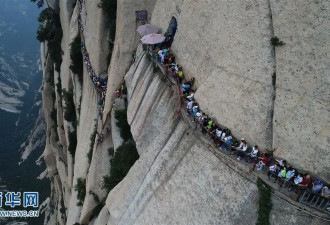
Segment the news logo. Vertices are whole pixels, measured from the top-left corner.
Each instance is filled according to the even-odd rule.
[[[35,208],[39,206],[39,199],[38,192],[24,192],[23,195],[23,206],[24,208],[29,207],[35,207]]]
[[[21,205],[21,201],[20,196],[21,198],[21,193],[19,192],[7,192],[5,196],[6,202],[5,200],[5,205],[7,206],[11,206],[11,208],[14,208],[15,206],[19,206]]]
[[[13,209],[13,208],[17,207],[22,206],[25,208],[31,207],[36,208],[40,207],[39,206],[39,193],[37,192],[23,192],[23,196],[21,192],[5,192],[7,193],[0,192],[0,208],[4,206],[8,206]],[[39,217],[39,211],[37,210],[4,210],[0,209],[0,213],[0,217]]]

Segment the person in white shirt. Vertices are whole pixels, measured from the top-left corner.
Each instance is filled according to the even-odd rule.
[[[249,162],[253,159],[256,159],[258,155],[259,151],[258,147],[257,145],[253,147],[251,152],[247,154],[248,156],[246,159],[247,162]]]
[[[163,52],[163,50],[159,50],[158,53],[159,58],[162,56]]]
[[[298,174],[296,178],[294,178],[294,183],[297,185],[302,182],[303,178],[301,174]]]
[[[191,91],[189,96],[187,96],[187,99],[193,101],[194,101],[194,91]]]
[[[245,140],[243,139],[245,138],[242,138],[240,144],[236,149],[238,152],[237,154],[238,158],[236,159],[240,160],[245,157],[245,154],[248,148],[248,146]]]
[[[193,103],[195,102],[191,101],[188,101],[187,106],[187,114],[190,115],[193,107]]]
[[[163,52],[160,57],[160,60],[163,65],[164,63],[165,56],[164,52]]]
[[[240,141],[240,143],[238,147],[235,148],[238,150],[242,150],[243,146],[244,146],[245,140],[243,137]]]
[[[221,139],[224,140],[226,136],[226,130],[223,130],[222,134],[221,135]]]
[[[272,177],[276,178],[277,173],[278,175],[279,169],[277,165],[271,165],[270,167],[269,165],[269,170],[267,174],[268,179],[270,179],[270,176],[274,176]]]
[[[218,127],[216,130],[216,135],[218,138],[222,138],[221,137],[222,132],[220,128]]]
[[[291,167],[291,165],[287,165],[287,170],[286,175],[284,179],[280,179],[279,181],[280,187],[284,187],[282,186],[287,182],[291,180],[293,180],[294,176],[295,176],[295,172],[296,172],[294,168]]]
[[[286,167],[286,160],[279,160],[275,159],[278,163],[278,164],[281,168]]]
[[[253,158],[256,158],[259,152],[258,146],[257,145],[252,148],[252,152],[248,154]]]

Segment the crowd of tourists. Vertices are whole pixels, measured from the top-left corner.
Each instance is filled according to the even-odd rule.
[[[318,194],[323,197],[330,200],[330,189],[328,185],[327,187],[321,179],[313,179],[311,175],[298,172],[299,171],[284,160],[275,159],[273,155],[274,150],[270,151],[262,152],[257,145],[250,147],[244,138],[241,138],[240,141],[235,141],[231,133],[230,129],[217,125],[213,119],[209,117],[206,113],[201,111],[198,104],[195,100],[194,96],[195,92],[193,89],[193,80],[185,80],[182,66],[175,63],[175,57],[170,51],[169,47],[165,42],[151,47],[154,56],[163,67],[166,75],[168,75],[174,78],[181,89],[180,96],[185,100],[185,105],[184,105],[186,113],[195,124],[196,128],[200,130],[202,134],[207,135],[213,141],[215,146],[221,151],[228,153],[232,157],[239,161],[244,161],[247,163],[252,163],[253,169],[267,174],[268,179],[271,179],[281,187],[285,187],[291,191],[295,191],[298,195],[298,201],[303,191],[309,189],[314,194]],[[330,212],[330,205],[326,205],[326,209]]]
[[[304,190],[310,189],[313,194],[318,194],[330,200],[330,188],[324,184],[322,180],[318,179],[314,179],[308,174],[304,174],[300,173],[285,160],[279,160],[274,158],[273,153],[274,151],[261,152],[257,145],[250,147],[244,138],[241,138],[239,142],[235,141],[231,133],[230,129],[217,125],[212,118],[211,118],[205,113],[200,110],[198,104],[194,98],[194,90],[191,90],[191,85],[184,82],[182,85],[182,89],[186,103],[186,114],[191,117],[192,121],[196,123],[196,128],[199,128],[202,134],[207,135],[213,140],[215,146],[221,151],[227,152],[230,155],[240,161],[241,160],[249,163],[253,163],[253,171],[255,168],[259,171],[266,171],[268,179],[273,179],[274,183],[278,183],[280,187],[286,186],[289,190],[293,190],[298,193],[298,200]],[[330,204],[326,210],[330,211]]]
[[[83,56],[83,60],[90,78],[97,90],[101,93],[100,98],[98,102],[99,108],[100,106],[99,115],[102,120],[103,115],[103,111],[105,102],[107,86],[107,78],[101,78],[101,76],[95,73],[95,72],[90,61],[89,55],[84,42],[83,29],[84,31],[81,17],[82,9],[82,4],[80,0],[78,2],[79,8],[78,21],[78,25],[81,35],[81,51]]]
[[[300,173],[285,160],[279,160],[274,158],[273,151],[261,152],[256,144],[250,148],[244,138],[241,138],[240,141],[235,141],[229,129],[216,124],[206,113],[201,111],[198,104],[195,100],[194,95],[195,93],[193,89],[194,80],[185,80],[182,66],[178,65],[175,61],[175,57],[170,51],[170,47],[174,37],[165,39],[165,42],[151,46],[154,55],[165,70],[166,75],[171,76],[180,87],[180,98],[185,100],[186,113],[196,125],[196,129],[200,129],[201,133],[210,137],[216,147],[221,151],[227,152],[238,160],[253,164],[253,170],[262,171],[266,172],[268,179],[273,179],[274,183],[278,183],[280,187],[285,187],[298,193],[298,200],[301,195],[303,190],[309,189],[312,193],[317,194],[330,200],[330,188],[324,184],[322,180],[318,179],[314,179],[308,174],[304,174]],[[101,97],[98,104],[102,107],[100,114],[103,110],[106,91],[107,80],[101,78],[95,73],[91,64],[87,50],[83,41],[84,39],[82,34],[81,48],[85,65],[89,75],[94,85],[101,93]],[[127,92],[125,83],[123,83],[120,89],[116,90],[116,96],[126,99],[125,104],[127,104],[126,96]],[[78,0],[80,12],[78,18],[79,29],[83,32],[81,16],[82,6]],[[103,139],[102,133],[99,137],[100,141]],[[330,205],[328,205],[326,210],[330,211]]]

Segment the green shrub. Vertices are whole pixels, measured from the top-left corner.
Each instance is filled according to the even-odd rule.
[[[57,110],[56,109],[52,109],[54,110],[50,113],[50,117],[54,123],[57,121]]]
[[[112,147],[111,146],[108,150],[109,156],[113,156],[114,154],[114,148]]]
[[[61,207],[60,209],[60,213],[63,214],[65,214],[66,211],[64,207]]]
[[[55,16],[55,11],[51,8],[44,8],[40,13],[38,18],[39,26],[37,32],[37,39],[41,42],[45,41],[50,39],[50,36],[53,29]]]
[[[259,190],[259,202],[258,213],[258,217],[256,225],[270,225],[269,216],[272,208],[271,195],[271,187],[270,187],[259,178],[257,180],[257,186]]]
[[[71,63],[70,67],[69,67],[74,74],[78,74],[79,75],[79,79],[82,79],[83,69],[83,58],[82,53],[80,48],[81,42],[81,38],[79,34],[70,45],[70,51]]]
[[[58,76],[58,80],[56,84],[57,92],[59,96],[61,96],[62,86],[61,84],[61,80],[60,76]]]
[[[55,63],[55,70],[59,72],[60,72],[60,66],[62,62],[62,55],[61,42],[63,34],[61,24],[58,22],[58,24],[55,29],[52,33],[51,35],[51,39],[48,42],[48,47],[50,56],[51,56]],[[58,14],[57,17],[56,15],[58,21],[59,21],[59,18]]]
[[[105,205],[105,203],[101,202],[103,203],[101,203],[93,209],[92,213],[89,219],[89,221],[91,221],[96,217],[98,216],[102,209]]]
[[[49,76],[46,82],[47,82],[51,85],[50,86],[54,87],[54,70],[51,66],[49,69]]]
[[[59,138],[57,130],[58,125],[57,120],[57,111],[58,110],[54,109],[53,110],[50,114],[50,118],[52,119],[53,123],[53,124],[52,128],[54,129],[55,141],[59,141]]]
[[[93,153],[93,149],[95,142],[96,135],[97,131],[96,130],[97,128],[95,124],[94,129],[94,130],[90,137],[90,149],[87,155],[89,163],[91,163]]]
[[[75,156],[75,154],[77,143],[77,137],[76,132],[75,130],[71,132],[70,131],[68,137],[69,139],[69,143],[68,150],[73,157]]]
[[[276,82],[276,72],[274,72],[272,76],[272,84],[275,88]]]
[[[281,46],[285,44],[282,40],[281,42],[277,36],[276,36],[272,38],[271,39],[271,44],[274,46]]]
[[[83,205],[84,200],[86,193],[86,180],[81,178],[78,178],[77,181],[77,183],[74,188],[75,188],[75,191],[77,191],[77,197],[78,201],[77,205],[79,206]]]
[[[37,32],[37,36],[36,38],[41,42],[48,40],[49,38],[52,27],[53,26],[49,23],[45,23],[44,25],[39,25]]]
[[[114,46],[113,42],[114,42],[116,30],[116,20],[117,4],[117,0],[101,0],[101,2],[98,6],[103,9],[103,10],[106,14],[106,15],[109,19],[108,25],[109,29],[109,40],[110,38],[109,47],[109,54],[107,58],[108,66],[111,60],[112,54],[112,53]]]
[[[103,184],[103,188],[108,189],[106,190],[111,191],[120,181],[124,179],[128,172],[135,162],[139,157],[139,155],[135,146],[136,145],[130,144],[132,143],[128,143],[122,145],[117,149],[111,164],[110,171],[110,176],[104,176]]]
[[[62,90],[63,96],[63,98],[65,102],[65,106],[63,107],[64,111],[64,119],[75,124],[76,124],[76,114],[74,102],[73,97],[73,91],[71,90],[67,91],[64,89]]]
[[[66,213],[66,209],[64,205],[63,198],[60,202],[60,206],[59,204],[60,209],[61,210],[59,210],[61,214],[65,214]]]
[[[98,203],[99,202],[99,198],[96,193],[92,192],[94,191],[89,191],[89,194],[93,196],[94,200],[94,201]]]
[[[98,4],[98,7],[102,8],[103,10],[107,15],[110,19],[116,19],[117,4],[117,0],[101,0],[101,3]]]
[[[44,6],[44,0],[31,0],[31,2],[35,3],[33,2],[37,2],[37,7],[40,8]]]
[[[119,111],[115,111],[115,118],[117,121],[116,120],[116,124],[120,129],[120,134],[122,138],[123,138],[125,142],[129,140],[130,139],[132,139],[132,135],[130,131],[130,126],[127,121],[127,112],[126,110],[123,110]]]
[[[62,60],[61,40],[62,40],[63,33],[62,29],[59,15],[51,8],[45,8],[45,9],[41,11],[39,17],[38,16],[39,26],[37,32],[37,36],[36,38],[41,42],[48,41],[48,45],[49,53],[55,64],[55,69],[56,71],[60,71],[60,67]]]
[[[55,103],[56,97],[56,95],[54,91],[53,90],[51,95],[53,103]]]

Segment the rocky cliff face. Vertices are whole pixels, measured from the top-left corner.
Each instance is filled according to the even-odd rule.
[[[330,125],[329,91],[329,25],[328,27],[330,4],[317,1],[306,3],[285,3],[278,1],[224,1],[168,0],[156,1],[130,0],[118,1],[115,43],[109,67],[106,60],[109,50],[107,18],[101,9],[97,7],[98,1],[82,1],[82,13],[83,35],[93,68],[97,74],[109,73],[103,116],[99,114],[98,102],[100,95],[91,81],[85,66],[81,81],[70,69],[70,44],[78,33],[78,2],[73,9],[74,1],[60,0],[51,2],[54,7],[59,9],[63,34],[62,44],[63,58],[60,72],[56,72],[45,43],[41,49],[44,74],[43,104],[47,127],[47,137],[44,155],[47,166],[47,176],[52,180],[52,195],[45,222],[49,224],[158,224],[255,224],[258,210],[258,190],[254,179],[245,174],[249,168],[226,164],[211,153],[208,148],[176,113],[179,105],[176,85],[170,88],[139,45],[135,63],[130,65],[131,53],[137,49],[139,38],[136,33],[135,10],[147,9],[152,24],[159,25],[165,33],[172,15],[178,20],[178,30],[171,48],[187,78],[195,78],[196,98],[201,108],[219,123],[231,129],[235,137],[243,137],[251,144],[257,144],[263,149],[276,148],[275,155],[287,159],[292,165],[330,182],[328,158],[330,134],[328,129]],[[120,100],[113,106],[115,97],[114,93],[124,78],[128,88],[128,120],[140,157],[123,180],[109,194],[103,187],[103,177],[108,176],[113,156],[108,152],[109,148],[117,149],[122,143],[114,118],[114,108],[122,107]],[[271,224],[327,224],[324,220],[297,211],[290,203],[284,211],[289,213],[283,217],[283,200],[274,197]],[[77,124],[67,121],[63,115],[67,105],[58,87],[72,90]],[[270,38],[276,35],[287,44],[275,49],[270,43]],[[108,127],[112,133],[105,136],[102,143],[97,143],[94,132],[104,133]],[[77,143],[74,155],[69,152],[73,132],[76,132]],[[85,180],[83,200],[79,198],[78,180]],[[57,127],[51,113],[55,110]],[[49,83],[49,79],[55,80],[53,85]]]

